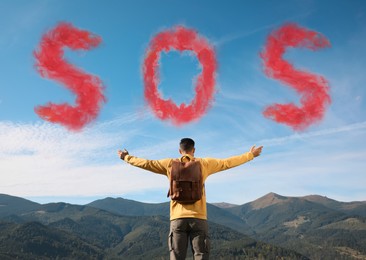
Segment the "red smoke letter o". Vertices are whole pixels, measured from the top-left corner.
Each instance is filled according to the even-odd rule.
[[[179,125],[190,122],[199,118],[205,114],[211,103],[215,89],[215,82],[216,60],[215,53],[213,47],[209,44],[207,40],[200,36],[193,30],[178,26],[171,30],[164,31],[156,35],[151,41],[146,53],[146,56],[143,65],[143,72],[145,89],[144,94],[147,102],[156,116],[163,120],[171,120],[174,124]],[[157,87],[159,83],[158,71],[159,67],[159,60],[161,51],[169,51],[172,49],[182,51],[186,50],[194,52],[202,66],[202,73],[198,76],[195,88],[195,96],[191,103],[187,105],[183,103],[178,107],[172,100],[164,100],[161,96]]]

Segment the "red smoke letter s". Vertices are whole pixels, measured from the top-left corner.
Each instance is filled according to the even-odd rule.
[[[267,76],[274,78],[294,89],[301,95],[300,103],[301,107],[292,104],[275,104],[264,109],[264,116],[272,119],[279,123],[286,124],[296,130],[302,130],[314,123],[321,120],[324,115],[326,106],[330,104],[331,100],[329,94],[329,88],[327,80],[321,76],[312,74],[305,71],[296,70],[290,63],[282,59],[287,47],[304,47],[313,50],[330,46],[330,44],[326,37],[316,32],[300,27],[295,24],[287,24],[272,32],[269,36],[265,47],[261,54],[263,60],[264,70]]]
[[[42,77],[49,78],[59,82],[71,91],[77,96],[75,107],[68,104],[59,104],[49,103],[45,106],[39,106],[35,108],[35,112],[43,119],[54,123],[58,123],[71,130],[79,130],[96,118],[100,110],[101,106],[106,100],[103,91],[104,88],[101,80],[97,77],[86,73],[64,60],[63,57],[64,53],[63,48],[67,47],[73,50],[88,50],[99,45],[101,38],[86,31],[78,29],[67,23],[61,23],[44,35],[38,48],[34,55],[36,59],[36,68]]]

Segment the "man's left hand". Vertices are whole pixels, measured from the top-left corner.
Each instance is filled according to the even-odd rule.
[[[127,150],[125,148],[123,151],[119,150],[118,153],[118,154],[120,158],[120,159],[124,160],[125,156],[129,154]]]

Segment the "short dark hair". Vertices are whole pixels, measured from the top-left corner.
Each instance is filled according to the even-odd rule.
[[[180,149],[185,152],[190,152],[194,149],[195,143],[193,139],[189,138],[183,138],[182,140],[181,138],[180,145]]]

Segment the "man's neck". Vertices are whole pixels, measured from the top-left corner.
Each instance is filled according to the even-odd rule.
[[[194,157],[194,153],[182,153],[182,156],[187,156]]]

